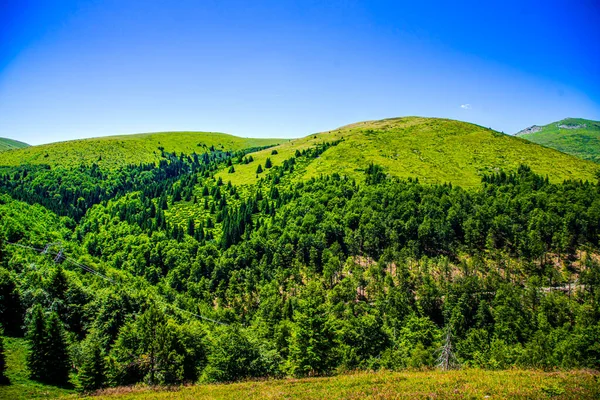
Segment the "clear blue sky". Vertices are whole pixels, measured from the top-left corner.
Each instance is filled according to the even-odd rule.
[[[0,0],[0,135],[34,144],[85,137],[164,130],[205,130],[259,137],[297,137],[363,120],[408,115],[436,116],[465,120],[510,133],[533,124],[545,124],[568,116],[600,120],[600,4],[597,0],[547,1],[321,1],[137,0],[80,1],[40,0]]]

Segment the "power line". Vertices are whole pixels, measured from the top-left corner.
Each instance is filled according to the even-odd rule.
[[[57,245],[60,246],[60,243],[51,243],[46,245],[44,249],[42,249],[17,243],[13,243],[5,240],[2,241],[9,245],[18,247],[34,251],[44,255],[47,254],[54,256],[54,262],[57,263],[63,260],[83,270],[99,277],[109,282],[114,285],[120,286],[121,288],[126,289],[122,285],[91,267],[77,261],[70,257],[66,256],[62,245],[58,252],[52,251],[50,250],[53,245]],[[228,325],[224,323],[181,308],[174,305],[163,300],[158,299],[157,301],[174,309],[201,319],[222,325]]]

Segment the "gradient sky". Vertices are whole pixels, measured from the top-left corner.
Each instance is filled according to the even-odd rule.
[[[297,137],[363,120],[412,115],[444,117],[468,121],[511,134],[532,124],[544,124],[567,117],[579,117],[600,120],[600,4],[597,0],[545,1],[317,1],[142,0],[72,1],[48,0],[0,0],[0,135],[34,144],[86,137],[153,131],[184,130],[220,131],[249,137]]]

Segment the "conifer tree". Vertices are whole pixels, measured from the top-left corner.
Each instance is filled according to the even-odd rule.
[[[44,379],[46,370],[48,369],[48,361],[46,351],[48,346],[47,341],[45,322],[45,319],[41,305],[37,304],[32,308],[27,334],[27,338],[29,341],[30,347],[30,351],[27,357],[27,365],[29,369],[31,378],[39,381]]]
[[[259,174],[263,172],[262,166],[259,164],[257,168],[256,173]]]
[[[323,292],[319,282],[312,281],[307,285],[298,302],[298,307],[294,312],[294,319],[295,323],[291,332],[288,363],[287,368],[294,376],[312,376],[327,372],[331,366],[332,356],[331,348],[335,345],[333,339],[334,333],[328,321]]]
[[[104,384],[105,380],[105,366],[103,350],[101,346],[101,342],[97,336],[92,334],[85,342],[83,352],[83,362],[78,375],[79,385],[80,390],[87,392],[101,388]]]
[[[195,231],[195,223],[193,218],[191,218],[188,220],[187,233],[188,235],[194,237]]]
[[[66,339],[63,325],[57,314],[54,312],[49,315],[46,323],[47,325],[48,347],[47,351],[48,359],[48,364],[49,369],[46,373],[47,382],[55,384],[65,384],[69,381],[70,362],[68,350],[68,345]]]
[[[272,163],[270,158],[268,156],[265,162],[265,168],[268,169],[272,167]]]
[[[47,317],[45,316],[41,306],[39,304],[34,306],[31,315],[27,337],[30,343],[30,352],[27,358],[27,364],[30,371],[31,378],[42,382],[61,385],[68,382],[70,366],[69,356],[63,326],[57,314],[54,312]]]

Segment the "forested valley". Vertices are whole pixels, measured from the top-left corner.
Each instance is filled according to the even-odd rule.
[[[401,179],[388,175],[380,165],[372,164],[356,179],[334,173],[305,180],[294,179],[296,170],[340,142],[325,142],[299,152],[278,165],[253,161],[252,150],[232,152],[209,149],[203,154],[174,154],[162,151],[162,162],[103,169],[94,164],[75,167],[26,166],[0,168],[0,321],[6,337],[26,338],[30,349],[26,365],[32,378],[53,385],[72,385],[82,391],[139,383],[167,385],[189,382],[228,382],[250,378],[329,375],[356,370],[395,370],[436,367],[442,348],[452,343],[452,366],[500,369],[519,367],[549,369],[600,368],[600,184],[576,179],[555,184],[523,164],[516,170],[482,174],[481,185],[469,189],[447,184],[422,184],[416,179]],[[233,175],[238,165],[256,164],[256,185],[233,185],[214,173],[224,170]],[[0,355],[0,371],[5,370],[5,359]]]

